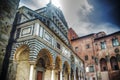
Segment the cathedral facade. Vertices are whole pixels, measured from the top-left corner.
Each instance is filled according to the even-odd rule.
[[[76,55],[72,48],[71,47],[67,36],[68,30],[68,26],[66,21],[61,10],[50,3],[47,6],[34,11],[24,6],[20,8],[19,9],[16,15],[16,16],[13,27],[17,27],[15,28],[15,32],[13,35],[13,43],[10,54],[10,59],[8,71],[7,80],[84,80],[85,77],[84,72],[84,63],[82,59]]]

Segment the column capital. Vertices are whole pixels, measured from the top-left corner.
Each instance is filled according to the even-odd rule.
[[[29,61],[30,65],[35,65],[36,64],[35,61]]]
[[[51,67],[51,69],[55,69],[55,64],[52,64]]]
[[[55,65],[53,64],[51,65],[45,66],[48,68],[46,69],[54,70],[55,69]]]

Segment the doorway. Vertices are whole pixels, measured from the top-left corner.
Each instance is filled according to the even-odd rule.
[[[37,80],[42,80],[43,72],[39,71],[37,73]]]

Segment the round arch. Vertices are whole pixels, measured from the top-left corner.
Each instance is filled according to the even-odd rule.
[[[64,80],[69,80],[70,68],[70,66],[66,60],[63,65],[63,70]]]
[[[45,65],[43,66],[46,68],[51,68],[51,67],[53,64],[53,58],[51,54],[48,49],[41,49],[39,53],[38,52],[37,60],[36,64],[39,65],[40,65],[40,62],[44,62],[45,63],[41,63]]]
[[[29,54],[30,50],[28,46],[29,45],[23,44],[25,45],[20,45],[22,46],[18,47],[14,55],[14,60],[16,61],[20,61],[25,59],[26,60],[30,59],[29,58]]]
[[[112,70],[119,70],[118,62],[116,57],[112,56],[110,59],[111,66]]]
[[[107,66],[107,62],[106,59],[102,58],[100,60],[100,65],[101,71],[107,71],[108,70]]]
[[[63,69],[66,69],[69,74],[70,72],[70,66],[68,62],[66,60],[63,65]]]
[[[62,62],[60,56],[57,56],[55,60],[55,71],[54,69],[55,73],[54,79],[56,80],[60,80],[60,72],[62,69]]]
[[[30,67],[29,60],[29,56],[30,50],[28,46],[26,45],[20,45],[22,46],[18,47],[14,55],[14,61],[18,62],[17,63],[17,67],[16,76],[16,80],[25,80],[29,79],[29,73]],[[24,74],[23,75],[23,73],[24,73]],[[24,75],[25,74],[27,75]]]
[[[62,61],[60,56],[57,56],[55,60],[55,69],[57,69],[61,70],[62,68]]]
[[[36,64],[36,76],[37,80],[49,80],[49,79],[51,76],[51,71],[53,67],[53,58],[51,54],[48,49],[43,48],[43,50],[42,48],[38,54]]]

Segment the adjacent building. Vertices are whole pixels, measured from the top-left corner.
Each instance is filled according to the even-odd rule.
[[[73,49],[72,49],[67,36],[68,30],[68,26],[66,21],[61,10],[60,9],[56,7],[50,2],[47,6],[34,11],[24,6],[20,8],[19,9],[17,13],[13,27],[16,27],[15,32],[13,35],[14,37],[12,48],[10,54],[10,60],[7,78],[7,80],[83,80],[85,79],[84,70],[84,63],[82,59],[76,55]]]
[[[71,34],[68,34],[72,36],[68,39],[70,39],[70,42],[74,50],[79,57],[84,60],[85,68],[86,72],[85,75],[87,80],[96,80],[97,79],[96,76],[96,71],[95,67],[94,54],[95,54],[94,51],[94,43],[93,45],[94,41],[94,34],[84,35],[86,36],[78,37],[77,35],[74,31],[73,29],[69,29],[69,33]]]
[[[97,61],[96,66],[97,64],[97,70],[98,76],[97,74],[98,78],[100,78],[102,80],[120,80],[120,51],[119,53],[120,47],[120,31],[116,32],[112,34],[107,35],[104,33],[105,34],[100,33],[96,34],[96,38],[94,39],[95,53],[96,63]]]
[[[120,76],[119,78],[120,72],[120,61],[119,63],[120,55],[120,51],[119,53],[120,45],[120,32],[116,32],[108,35],[107,36],[105,32],[103,32],[95,33],[87,35],[80,37],[78,37],[74,31],[74,30],[69,29],[69,34],[70,32],[69,37],[70,35],[69,40],[73,48],[77,55],[79,55],[79,57],[83,59],[85,63],[86,75],[85,73],[86,77],[86,80],[114,80],[112,79],[116,80],[120,80]]]

